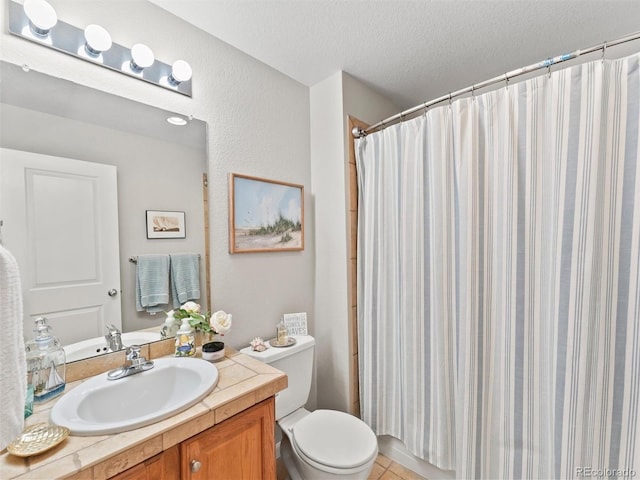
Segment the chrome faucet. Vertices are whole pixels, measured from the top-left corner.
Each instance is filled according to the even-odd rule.
[[[126,361],[124,366],[112,370],[107,373],[107,380],[115,380],[136,374],[150,369],[154,367],[154,362],[148,360],[143,356],[140,355],[140,345],[133,345],[126,348]]]
[[[107,342],[109,348],[112,352],[117,351],[123,349],[123,345],[121,337],[121,332],[112,323],[106,327],[107,329],[107,335],[105,335],[105,339]]]

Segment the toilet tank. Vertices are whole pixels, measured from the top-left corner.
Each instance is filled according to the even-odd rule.
[[[276,395],[276,421],[304,406],[307,402],[310,391],[313,366],[313,358],[315,341],[312,336],[295,336],[296,344],[290,347],[279,348],[272,346],[263,352],[256,352],[249,347],[242,349],[241,353],[247,354],[284,372],[288,377],[288,387]]]

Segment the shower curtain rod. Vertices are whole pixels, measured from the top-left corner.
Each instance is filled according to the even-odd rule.
[[[607,48],[635,40],[640,39],[640,32],[636,32],[612,41],[606,41],[601,44],[554,57],[528,66],[513,70],[501,75],[492,78],[478,84],[475,84],[413,107],[385,119],[365,129],[358,127],[352,128],[352,135],[356,138],[361,138],[367,135],[403,120],[410,115],[426,109],[436,104],[448,100],[449,102],[454,98],[470,92],[473,96],[474,91],[502,82],[507,82],[512,78],[545,68],[550,69],[552,65],[576,58],[582,55],[588,54],[599,50],[603,50],[603,59]]]

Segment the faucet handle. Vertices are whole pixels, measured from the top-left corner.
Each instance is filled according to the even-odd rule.
[[[112,351],[118,351],[122,349],[123,345],[120,330],[112,324],[111,324],[106,327],[108,333],[104,337],[108,344],[109,349]]]
[[[154,367],[154,361],[148,361],[145,357],[140,355],[141,346],[137,345],[126,347],[125,356],[126,354],[126,361],[124,366],[112,370],[107,373],[107,380],[115,380],[148,370]]]
[[[147,362],[146,358],[140,354],[141,347],[138,345],[132,345],[126,348],[126,361],[129,362],[131,366],[139,366]]]
[[[131,361],[136,360],[140,358],[140,353],[141,347],[138,345],[132,345],[126,348],[126,360],[130,360]]]
[[[108,335],[112,335],[119,334],[121,333],[118,328],[114,325],[113,324],[109,324],[106,328]]]

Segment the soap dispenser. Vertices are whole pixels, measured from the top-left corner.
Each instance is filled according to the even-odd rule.
[[[184,357],[192,357],[196,354],[195,335],[188,318],[183,318],[182,323],[176,334],[175,341],[175,356]]]
[[[164,338],[170,338],[175,337],[178,329],[178,325],[176,323],[177,319],[175,319],[173,310],[167,312],[167,317],[161,331],[161,336],[164,340]]]
[[[38,316],[35,320],[35,338],[25,344],[27,367],[27,383],[33,387],[33,398],[35,403],[45,402],[63,393],[65,386],[65,377],[66,357],[65,352],[59,341],[51,332],[51,328],[46,322],[46,318]]]

